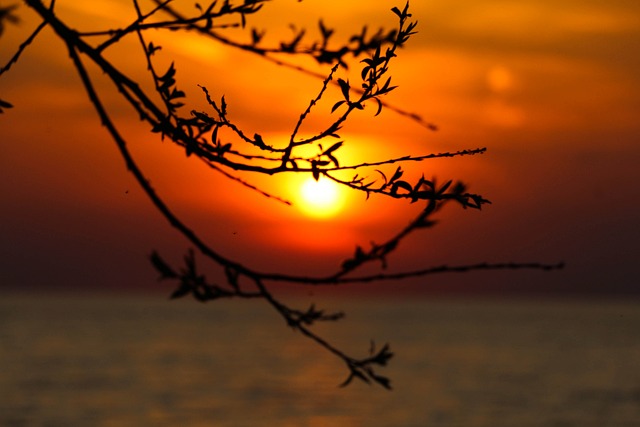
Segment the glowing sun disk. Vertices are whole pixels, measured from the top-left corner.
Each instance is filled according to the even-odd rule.
[[[340,196],[340,192],[337,184],[327,179],[321,179],[317,181],[311,177],[303,182],[300,189],[301,195],[300,206],[305,213],[311,216],[320,217],[326,217],[334,215],[342,208],[342,202]]]

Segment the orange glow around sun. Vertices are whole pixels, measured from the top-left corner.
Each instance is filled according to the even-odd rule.
[[[330,180],[322,177],[317,181],[311,177],[301,183],[299,190],[300,198],[297,203],[300,208],[306,215],[317,218],[328,218],[334,216],[340,212],[345,204],[339,188],[337,184]]]

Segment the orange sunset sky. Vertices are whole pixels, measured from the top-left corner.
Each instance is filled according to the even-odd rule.
[[[437,176],[440,181],[460,179],[494,203],[478,213],[450,205],[438,214],[439,226],[411,236],[389,260],[391,270],[449,264],[514,261],[566,262],[565,270],[549,273],[526,271],[426,277],[411,283],[416,289],[640,294],[636,266],[640,260],[640,190],[640,2],[621,0],[428,1],[414,0],[410,5],[419,30],[392,64],[393,83],[400,86],[385,101],[421,115],[440,129],[434,133],[387,109],[376,119],[374,105],[357,114],[342,131],[344,161],[377,161],[386,157],[487,147],[485,155],[429,161],[405,167],[411,176]],[[154,249],[176,263],[190,245],[167,224],[138,187],[87,98],[62,43],[46,29],[11,70],[0,77],[0,98],[15,105],[0,117],[0,288],[52,290],[168,289],[158,282],[147,257]],[[242,175],[247,180],[295,203],[289,208],[223,178],[149,133],[94,68],[100,91],[139,162],[158,191],[183,219],[223,254],[264,271],[330,273],[359,246],[384,239],[409,221],[420,206],[339,191],[340,206],[324,217],[312,216],[300,190],[305,177],[289,175],[270,178]],[[224,94],[232,120],[269,141],[287,140],[299,116],[321,87],[321,81],[188,33],[148,32],[146,37],[164,48],[157,55],[158,64],[176,63],[178,84],[195,108],[207,108],[197,84],[205,85],[217,100]],[[248,26],[268,29],[265,45],[291,36],[290,24],[308,28],[309,39],[317,35],[317,19],[336,29],[336,42],[358,32],[362,25],[393,27],[395,1],[313,1],[275,0],[260,13],[248,18]],[[122,0],[84,2],[57,0],[56,12],[79,31],[123,27],[136,16],[130,2]],[[22,22],[6,27],[0,39],[0,62],[3,66],[39,21],[23,3],[16,11]],[[110,52],[112,60],[137,79],[146,79],[144,58],[132,37]],[[311,133],[329,120],[330,101],[315,110],[304,130]],[[349,70],[340,70],[340,76],[358,79],[357,63]],[[315,71],[327,74],[330,68],[307,63]],[[326,96],[339,101],[339,91],[333,88]],[[229,34],[240,39],[249,37],[236,30]],[[188,9],[194,3],[175,0]]]

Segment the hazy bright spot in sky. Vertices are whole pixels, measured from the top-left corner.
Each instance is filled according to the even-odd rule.
[[[510,70],[500,65],[496,65],[489,70],[487,74],[487,82],[491,90],[498,93],[502,93],[507,91],[513,87],[514,83],[514,79],[512,74]]]
[[[336,215],[342,209],[344,201],[343,201],[337,184],[325,178],[321,178],[317,181],[311,177],[302,182],[300,189],[300,199],[297,203],[304,213],[310,216],[320,218],[326,218]]]

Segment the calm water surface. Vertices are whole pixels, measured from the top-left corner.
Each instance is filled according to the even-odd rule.
[[[0,300],[0,426],[391,426],[636,427],[640,425],[640,303],[426,300],[328,301],[330,307],[346,310],[349,316],[340,323],[321,327],[323,334],[355,355],[366,355],[371,338],[382,344],[388,341],[397,355],[383,373],[393,378],[393,392],[361,384],[338,388],[346,373],[340,362],[286,327],[281,319],[257,302],[223,302],[201,305],[191,301],[169,302],[159,297],[46,298],[38,300],[5,295]]]

